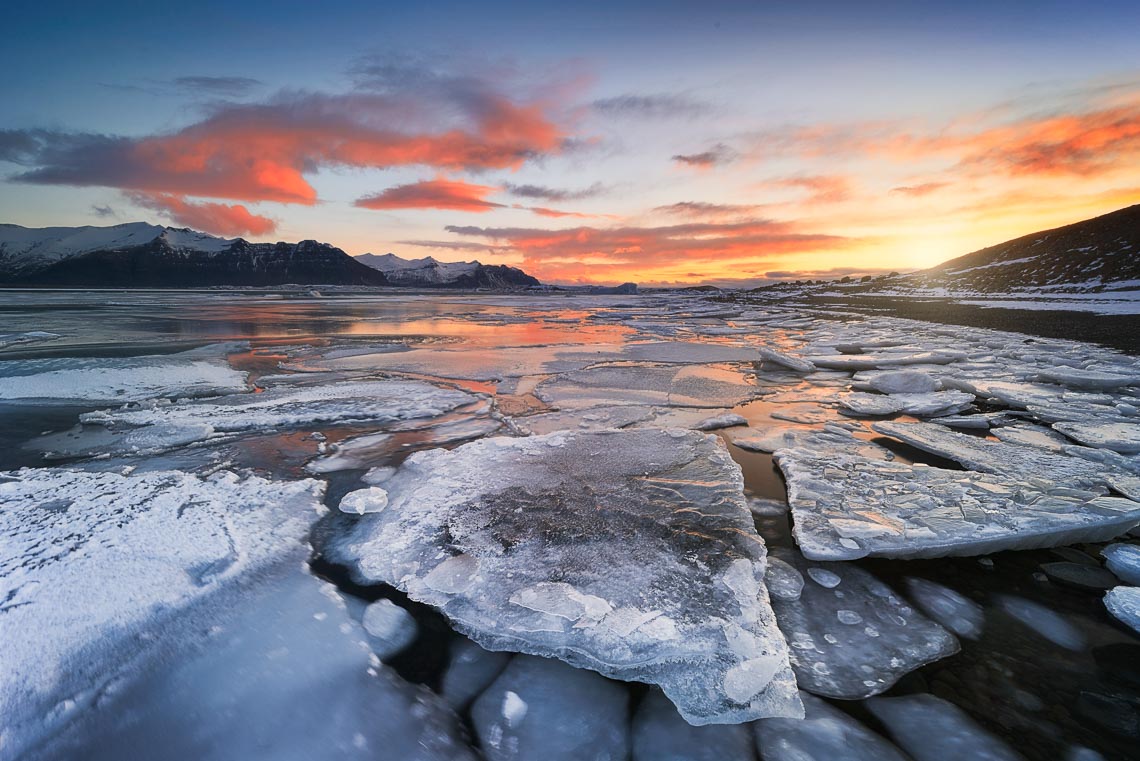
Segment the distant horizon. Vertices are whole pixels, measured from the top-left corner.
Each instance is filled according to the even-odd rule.
[[[845,277],[856,279],[866,276],[876,277],[889,274],[910,274],[941,265],[947,262],[1005,242],[1047,230],[1035,229],[1016,234],[1003,240],[993,241],[973,250],[961,252],[922,268],[899,268],[887,271],[866,272],[853,268],[846,272],[839,272],[826,276],[813,277],[797,273],[771,273],[784,275],[779,277],[727,280],[708,279],[684,283],[669,283],[633,278],[626,280],[596,281],[551,281],[538,277],[544,285],[573,287],[590,286],[613,286],[631,282],[647,288],[682,289],[698,286],[711,286],[730,289],[737,288],[745,289],[798,281],[838,281]],[[406,261],[431,258],[441,263],[454,263],[479,261],[484,264],[497,264],[501,262],[482,262],[476,257],[468,259],[446,258],[428,254],[421,256],[407,256],[394,251],[378,252],[374,250],[354,253],[332,241],[306,237],[290,240],[265,237],[258,239],[254,236],[223,236],[186,226],[142,220],[137,220],[103,225],[44,225],[37,228],[10,222],[0,222],[31,229],[95,227],[104,228],[137,224],[186,230],[219,238],[235,240],[240,238],[252,243],[296,243],[302,240],[313,240],[339,249],[352,257],[393,255]],[[1096,213],[1090,217],[1062,222],[1047,229],[1051,230],[1125,210],[1139,203]],[[519,266],[526,274],[534,274]]]
[[[532,8],[516,2],[383,7],[349,1],[333,13],[258,2],[224,7],[227,24],[215,24],[207,6],[160,8],[130,3],[74,11],[71,25],[58,25],[50,7],[20,6],[9,11],[0,125],[0,206],[23,226],[104,224],[145,216],[227,238],[333,241],[351,255],[379,251],[517,266],[545,282],[694,284],[830,278],[927,268],[985,246],[1140,203],[1140,54],[1131,31],[1140,27],[1140,5],[1113,1],[1089,7],[1016,1],[996,7],[971,0],[951,6],[883,1],[857,6],[818,0],[789,9],[767,3],[581,3],[572,8]]]

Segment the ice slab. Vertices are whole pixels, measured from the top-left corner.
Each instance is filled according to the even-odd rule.
[[[908,672],[958,651],[958,643],[953,635],[906,604],[890,588],[859,567],[846,563],[815,563],[786,548],[772,548],[771,561],[780,560],[799,571],[805,582],[798,597],[772,595],[772,603],[781,630],[786,634],[792,662],[800,687],[815,694],[842,699],[860,699],[883,692]]]
[[[868,709],[887,727],[892,738],[916,761],[1022,761],[1022,757],[1011,749],[1001,740],[987,732],[960,709],[948,702],[927,693],[890,698],[876,698],[867,702]]]
[[[732,427],[743,426],[749,425],[747,419],[740,415],[735,413],[725,413],[723,414],[705,418],[697,422],[693,427],[695,430],[704,431],[709,431]]]
[[[768,347],[762,347],[757,350],[763,360],[770,363],[802,373],[809,373],[813,372],[817,369],[814,363],[805,359],[793,356]]]
[[[873,424],[873,429],[917,448],[955,461],[967,468],[984,473],[999,474],[1016,480],[1032,482],[1041,492],[1062,495],[1074,489],[1106,493],[1110,488],[1132,499],[1140,500],[1140,478],[1107,462],[1099,462],[1080,457],[1044,452],[1037,448],[999,441],[992,441],[948,430],[943,427],[927,423],[908,423],[885,422]]]
[[[764,584],[765,550],[744,500],[742,473],[716,437],[687,430],[642,430],[560,433],[524,438],[488,438],[453,449],[415,452],[384,485],[388,502],[382,511],[366,515],[329,553],[334,560],[350,566],[360,581],[390,583],[442,611],[460,630],[487,648],[553,656],[615,678],[659,684],[691,724],[733,723],[771,715],[798,715],[799,707],[784,640],[775,623]]]
[[[845,713],[807,692],[800,692],[805,706],[806,716],[804,720],[777,718],[759,720],[754,725],[757,750],[765,761],[908,761],[907,757],[895,746],[881,736],[873,732]]]
[[[820,429],[810,428],[800,425],[749,429],[731,436],[732,443],[743,449],[768,453],[790,448],[803,448],[819,453],[829,452],[858,454],[868,457],[893,460],[893,455],[886,449],[857,437],[850,431],[833,424],[826,424]]]
[[[969,407],[974,402],[974,395],[965,392],[954,390],[923,393],[908,393],[876,394],[861,392],[853,392],[840,396],[838,401],[844,407],[858,414],[879,416],[880,415],[907,414],[923,417],[957,413]]]
[[[632,724],[632,761],[748,761],[753,758],[751,729],[747,724],[694,726],[687,723],[678,713],[675,707],[659,690],[652,689],[646,693],[634,714]],[[781,719],[781,721],[800,721],[795,719]]]
[[[418,381],[342,381],[315,386],[277,387],[255,394],[239,394],[208,400],[168,403],[156,403],[80,415],[83,428],[42,438],[32,443],[38,448],[64,455],[103,454],[127,454],[140,451],[140,439],[145,441],[148,451],[156,451],[186,444],[193,439],[191,433],[198,430],[201,441],[213,435],[301,428],[335,424],[389,424],[412,420],[438,417],[457,408],[477,401],[479,397],[454,389],[442,388]]]
[[[252,591],[209,615],[195,609],[160,631],[149,666],[128,679],[112,681],[72,712],[73,722],[27,758],[36,761],[82,758],[92,761],[118,761],[131,758],[311,761],[384,758],[405,761],[475,761],[476,755],[463,741],[458,719],[427,688],[411,686],[374,660],[364,643],[366,633],[349,616],[333,587],[306,574],[299,565],[258,583]]]
[[[1105,593],[1104,603],[1108,611],[1116,618],[1140,634],[1140,587],[1119,586]]]
[[[512,659],[505,669],[471,707],[472,723],[487,761],[580,761],[584,759],[626,759],[630,755],[629,696],[624,686],[611,682],[592,672],[573,668],[556,660],[520,655]]]
[[[27,345],[53,341],[61,338],[61,334],[43,331],[28,331],[20,333],[6,333],[0,334],[0,350],[8,348],[12,346]]]
[[[1072,489],[1049,494],[1039,485],[990,474],[968,472],[796,448],[777,451],[775,461],[785,476],[794,521],[793,532],[803,554],[815,560],[848,560],[868,556],[915,558],[988,554],[999,550],[1040,548],[1111,539],[1140,524],[1140,502]]]
[[[650,405],[704,408],[731,408],[759,396],[759,388],[748,382],[740,372],[705,366],[635,366],[621,365],[597,367],[563,374],[536,386],[535,395],[544,402],[565,409],[618,405]]]
[[[1118,543],[1107,546],[1101,550],[1101,555],[1105,558],[1108,569],[1121,580],[1133,585],[1140,585],[1140,546],[1132,544]]]
[[[948,351],[910,352],[885,352],[877,354],[808,355],[804,358],[810,361],[818,368],[855,371],[891,368],[922,364],[945,365],[965,359],[967,355],[963,352]]]
[[[909,595],[922,612],[958,636],[973,640],[979,639],[984,627],[985,615],[982,606],[951,589],[932,581],[915,577],[907,577],[905,581]]]
[[[1129,454],[1140,453],[1140,417],[1132,422],[1058,422],[1053,424],[1054,429],[1074,440],[1091,447],[1109,449],[1115,452]]]
[[[859,380],[865,383],[872,389],[884,394],[919,393],[929,393],[938,391],[942,389],[942,381],[922,371],[908,370],[900,371],[890,371],[857,376]]]
[[[344,470],[369,468],[375,461],[384,459],[398,451],[402,445],[413,444],[417,447],[443,446],[484,436],[496,432],[501,426],[500,422],[488,417],[471,417],[444,421],[436,425],[418,425],[412,428],[394,427],[391,432],[374,433],[348,438],[328,447],[331,451],[312,460],[305,466],[310,473],[330,473]],[[406,434],[402,439],[394,435],[396,431]]]
[[[223,352],[206,348],[177,354],[118,358],[61,358],[10,360],[0,363],[0,400],[25,403],[59,402],[64,403],[117,404],[159,398],[173,398],[217,395],[247,391],[246,373],[233,369],[226,363]]]
[[[277,563],[302,563],[308,554],[307,531],[322,511],[323,484],[309,480],[286,483],[222,473],[204,479],[176,472],[154,472],[130,476],[59,469],[28,469],[0,474],[0,596],[5,601],[0,620],[0,639],[6,646],[0,665],[0,714],[6,718],[5,750],[18,747],[51,730],[52,706],[98,688],[175,614],[247,580]]]
[[[1038,373],[1038,378],[1048,383],[1055,383],[1071,388],[1086,390],[1115,390],[1131,386],[1140,386],[1140,374],[1134,373],[1124,374],[1099,370],[1094,370],[1062,366],[1041,369]]]

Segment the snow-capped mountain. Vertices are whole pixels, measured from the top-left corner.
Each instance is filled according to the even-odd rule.
[[[382,255],[366,254],[356,257],[358,261],[385,274],[391,284],[400,286],[421,287],[500,288],[514,288],[540,285],[539,281],[520,269],[503,265],[485,265],[477,261],[467,262],[441,262],[430,256],[418,259],[404,259],[391,253]]]
[[[310,240],[293,243],[251,243],[240,238],[221,238],[190,230],[138,222],[109,226],[30,228],[0,223],[0,284],[21,286],[148,287],[268,286],[285,284],[512,288],[539,284],[537,280],[515,268],[468,263],[442,263],[430,258],[407,261],[391,254],[355,258],[336,247]]]

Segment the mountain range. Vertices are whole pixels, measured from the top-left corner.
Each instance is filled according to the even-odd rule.
[[[0,224],[0,284],[11,286],[150,287],[275,286],[284,284],[509,289],[539,285],[539,281],[517,268],[473,262],[441,263],[431,258],[406,260],[392,254],[353,257],[335,246],[310,240],[293,243],[252,243],[240,238],[227,239],[189,230],[139,222],[108,226],[29,228],[11,224]]]

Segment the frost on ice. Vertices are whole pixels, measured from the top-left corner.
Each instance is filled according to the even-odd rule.
[[[772,549],[773,571],[777,558],[799,573],[802,583],[798,595],[775,593],[789,586],[769,581],[773,590],[772,603],[780,627],[787,639],[792,664],[800,687],[815,694],[842,699],[860,699],[883,692],[905,674],[921,666],[958,652],[958,642],[949,632],[917,612],[866,571],[848,563],[816,564],[787,548]]]
[[[1119,586],[1105,593],[1104,603],[1108,611],[1117,619],[1140,634],[1140,587]]]
[[[455,449],[415,452],[385,484],[387,507],[365,515],[347,537],[330,549],[331,558],[350,566],[361,581],[394,583],[415,599],[438,607],[459,629],[487,648],[552,656],[611,677],[659,684],[691,724],[732,723],[764,716],[798,716],[800,707],[783,637],[776,626],[764,584],[765,550],[744,500],[741,471],[715,437],[685,430],[648,430],[560,433],[524,438],[487,438]]]
[[[149,632],[206,597],[240,585],[259,571],[286,560],[301,563],[307,555],[306,532],[322,511],[323,484],[309,480],[286,483],[220,473],[205,479],[177,472],[156,472],[129,476],[58,469],[24,470],[0,475],[0,600],[4,601],[0,630],[5,652],[0,662],[0,714],[6,718],[5,749],[23,744],[50,728],[52,705],[89,696],[144,645]]]
[[[1021,481],[1001,476],[906,464],[837,453],[821,454],[804,449],[783,449],[774,456],[787,481],[789,503],[795,518],[793,532],[804,555],[815,560],[848,560],[870,555],[905,558],[987,554],[998,550],[1038,548],[1111,539],[1140,524],[1140,503],[1061,485],[1051,488],[1039,479]],[[929,425],[942,436],[971,438]],[[1087,461],[1064,457],[1087,470]],[[1037,450],[1029,450],[1039,457],[1049,456]]]
[[[224,355],[235,346],[225,344],[176,354],[119,358],[60,358],[7,360],[0,365],[0,400],[41,403],[45,401],[95,404],[112,403],[117,404],[159,398],[206,396],[247,391],[246,374],[229,367]]]
[[[201,401],[157,402],[80,415],[81,428],[40,438],[33,443],[37,448],[65,456],[100,453],[125,454],[143,451],[158,451],[213,437],[259,431],[271,431],[328,424],[391,423],[439,416],[456,408],[476,401],[477,397],[459,390],[441,388],[417,381],[343,381],[314,386],[278,386],[257,394],[237,394]]]

